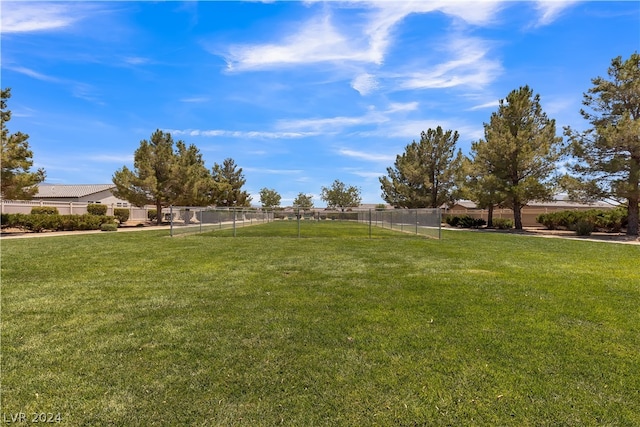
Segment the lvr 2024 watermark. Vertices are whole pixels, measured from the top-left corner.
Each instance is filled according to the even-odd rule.
[[[16,424],[20,423],[25,424],[35,424],[58,423],[62,423],[62,418],[60,413],[32,412],[34,413],[17,412],[13,413],[2,413],[2,424]]]

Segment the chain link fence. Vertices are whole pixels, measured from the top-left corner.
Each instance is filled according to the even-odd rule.
[[[192,233],[199,233],[229,229],[234,237],[248,234],[242,230],[250,226],[277,222],[279,232],[264,233],[264,236],[299,237],[309,237],[318,236],[318,224],[336,224],[340,224],[345,235],[357,237],[374,237],[381,234],[380,230],[385,229],[414,234],[437,239],[441,239],[441,227],[442,215],[440,209],[411,209],[338,211],[334,210],[306,210],[301,208],[285,209],[224,208],[184,207],[171,207],[163,210],[163,220],[170,223],[171,236]],[[251,235],[257,235],[254,229]]]

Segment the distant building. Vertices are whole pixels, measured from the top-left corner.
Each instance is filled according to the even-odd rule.
[[[99,184],[77,185],[55,184],[40,184],[38,187],[38,192],[34,195],[33,200],[40,201],[94,203],[113,205],[116,207],[129,207],[129,202],[118,198],[113,195],[113,190],[117,187],[113,184]]]

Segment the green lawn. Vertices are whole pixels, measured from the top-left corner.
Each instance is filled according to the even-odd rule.
[[[640,246],[489,233],[443,231],[443,241],[390,232],[377,238],[340,237],[328,227],[328,237],[229,237],[230,230],[170,238],[167,231],[124,232],[2,241],[1,405],[3,414],[60,413],[63,425],[186,425],[309,426],[436,425],[539,426],[640,425]],[[265,236],[277,223],[245,229]]]

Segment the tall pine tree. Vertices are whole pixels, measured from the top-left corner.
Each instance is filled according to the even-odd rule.
[[[27,200],[32,198],[37,191],[37,184],[43,182],[46,176],[43,168],[34,172],[30,170],[33,165],[33,153],[30,149],[28,141],[29,136],[20,132],[10,134],[6,124],[11,118],[11,111],[7,109],[7,101],[11,96],[10,87],[1,91],[0,107],[1,121],[1,154],[0,163],[1,167],[0,178],[1,195],[3,199],[14,200]]]
[[[584,96],[583,103],[588,109],[581,110],[581,114],[590,123],[591,128],[584,132],[577,132],[566,127],[565,132],[571,142],[572,153],[577,161],[570,166],[575,175],[573,179],[565,179],[565,184],[572,197],[586,201],[602,198],[612,198],[627,202],[628,218],[627,235],[637,236],[639,232],[640,200],[640,55],[636,52],[626,61],[620,57],[614,58],[608,71],[609,79],[598,77],[592,80],[593,85]]]
[[[505,99],[500,100],[498,110],[491,115],[489,123],[484,124],[485,139],[473,144],[474,162],[482,168],[482,176],[488,178],[494,192],[504,197],[504,205],[514,211],[514,225],[516,229],[522,229],[522,208],[532,201],[552,200],[555,190],[554,173],[558,162],[562,155],[562,138],[556,136],[555,121],[548,118],[541,108],[539,95],[535,95],[527,85],[509,93]]]
[[[463,157],[460,151],[455,156],[455,148],[459,135],[457,131],[449,130],[445,132],[439,125],[435,130],[431,129],[421,133],[420,143],[414,141],[405,147],[405,152],[397,156],[393,167],[387,168],[388,176],[379,178],[381,185],[383,199],[396,208],[436,208],[451,202],[455,199],[456,179],[456,172],[461,166]]]

